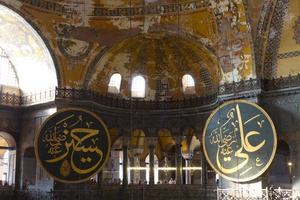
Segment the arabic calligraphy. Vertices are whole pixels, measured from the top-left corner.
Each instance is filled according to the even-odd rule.
[[[85,180],[99,171],[104,164],[108,155],[110,144],[109,135],[103,122],[94,114],[81,109],[69,109],[54,114],[44,123],[35,142],[38,150],[37,154],[44,168],[55,178],[61,181],[68,182],[79,182]]]
[[[256,178],[263,173],[271,163],[275,153],[277,142],[275,129],[273,124],[267,113],[255,104],[245,101],[240,100],[226,103],[214,111],[207,122],[203,135],[204,151],[208,161],[214,170],[222,176],[230,180],[238,182],[245,182]]]

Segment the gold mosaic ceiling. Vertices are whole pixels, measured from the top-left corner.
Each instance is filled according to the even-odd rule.
[[[153,99],[155,96],[155,88],[158,88],[157,82],[161,81],[168,84],[169,88],[167,96],[177,97],[181,97],[181,79],[184,74],[189,74],[193,76],[195,80],[197,94],[202,94],[207,91],[204,90],[206,81],[201,75],[201,71],[205,70],[210,82],[211,86],[217,86],[220,80],[219,66],[216,57],[204,47],[198,44],[174,34],[158,33],[149,33],[147,34],[141,34],[137,36],[126,39],[110,48],[105,54],[97,65],[89,85],[92,90],[102,92],[106,92],[110,77],[114,73],[120,73],[122,77],[121,93],[127,97],[129,93],[130,82],[133,76],[138,75],[144,75],[146,79],[148,90],[146,99]]]
[[[28,1],[22,0],[0,0],[4,4],[21,14],[38,29],[49,45],[60,75],[59,86],[81,88],[88,86],[104,94],[106,90],[108,77],[103,78],[104,74],[109,75],[113,72],[119,70],[124,73],[123,94],[128,97],[128,87],[129,75],[124,72],[128,69],[128,63],[135,65],[130,67],[131,72],[136,71],[145,71],[152,81],[148,82],[150,96],[146,97],[152,99],[156,89],[157,74],[163,64],[166,68],[163,73],[170,83],[170,94],[176,97],[180,96],[180,82],[174,83],[182,74],[170,78],[184,67],[196,76],[196,84],[200,84],[199,73],[195,70],[193,56],[186,51],[186,64],[175,68],[171,63],[183,59],[176,57],[176,51],[181,52],[179,48],[172,52],[169,40],[184,42],[185,48],[196,47],[192,50],[199,58],[204,55],[201,66],[209,65],[208,72],[214,85],[218,80],[220,84],[256,78],[256,70],[264,65],[273,67],[274,76],[293,74],[299,72],[298,64],[299,54],[298,34],[299,25],[297,21],[299,17],[299,0],[290,0],[287,5],[284,0],[279,0],[278,5],[285,5],[286,9],[282,11],[286,15],[282,31],[272,25],[281,23],[277,19],[281,12],[276,14],[276,4],[272,4],[270,0],[263,1],[257,0],[181,0],[177,1],[171,0],[45,0]],[[112,60],[117,60],[115,56],[110,55],[116,51],[116,56],[126,55],[117,48],[124,45],[125,53],[129,51],[128,41],[133,42],[136,49],[145,48],[151,52],[146,56],[133,50],[131,56],[122,58],[119,62],[127,63],[127,67],[122,64],[123,71],[112,64]],[[277,33],[276,38],[280,38],[282,33],[282,38],[276,48],[266,49],[267,44],[273,45],[272,36]],[[162,48],[155,43],[161,43],[164,48],[162,52],[168,56],[163,58],[177,58],[170,60],[161,59],[157,52]],[[179,34],[181,39],[177,40],[173,37],[156,39],[162,33],[169,35]],[[206,58],[218,57],[212,70]],[[271,52],[272,61],[277,63],[267,63],[270,56],[263,56],[267,52]],[[256,56],[257,63],[255,66],[254,52],[258,52],[265,61]],[[254,50],[256,40],[262,46]],[[107,66],[112,71],[102,70],[103,66]],[[204,92],[198,89],[197,94],[201,96]],[[61,33],[56,27],[64,27]],[[89,75],[97,72],[91,80]],[[278,60],[275,53],[279,48]],[[209,54],[202,49],[210,49]],[[261,40],[255,39],[261,34]],[[272,30],[264,29],[264,25]],[[142,63],[143,57],[148,58]],[[95,77],[102,78],[96,81]],[[103,48],[108,51],[102,52]],[[218,67],[219,72],[215,73]],[[177,91],[173,90],[177,86]],[[202,50],[194,50],[198,48]]]

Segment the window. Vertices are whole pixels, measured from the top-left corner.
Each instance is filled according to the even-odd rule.
[[[1,84],[15,87],[18,85],[24,96],[30,95],[33,93],[37,93],[53,90],[58,85],[56,69],[50,53],[45,43],[36,30],[23,18],[12,10],[0,4],[0,19],[1,23],[0,30],[1,35],[0,40],[1,47],[0,54],[0,63],[2,68],[0,72],[1,80]],[[51,97],[47,97],[47,100],[35,100],[32,101],[43,101],[53,100],[55,96],[51,95]],[[9,65],[7,59],[11,61]]]
[[[12,86],[17,88],[19,87],[18,80],[14,67],[11,63],[8,57],[4,51],[0,48],[0,84],[8,86]]]
[[[208,89],[212,89],[212,85],[213,85],[211,77],[207,68],[201,68],[200,71],[200,78],[203,83],[204,83],[206,88]]]
[[[145,79],[141,76],[135,76],[132,81],[131,92],[131,96],[137,98],[144,98],[145,96]]]
[[[195,94],[195,84],[194,80],[192,76],[188,74],[184,75],[182,79],[183,91],[184,94]]]
[[[121,92],[120,91],[121,79],[122,79],[120,74],[116,73],[112,75],[110,79],[110,81],[108,87],[108,92],[113,94],[117,94]]]

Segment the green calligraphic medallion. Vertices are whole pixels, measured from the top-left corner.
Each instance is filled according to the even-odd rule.
[[[109,156],[110,148],[110,136],[105,124],[103,122],[97,115],[84,109],[70,108],[71,109],[60,110],[52,115],[44,122],[35,138],[35,150],[37,159],[43,168],[56,180],[67,183],[77,183],[85,181],[99,172]]]
[[[234,101],[226,102],[215,110],[210,116],[206,123],[203,135],[203,147],[206,158],[212,168],[221,176],[229,180],[236,182],[245,182],[253,180],[257,178],[265,172],[270,165],[275,155],[277,144],[277,138],[275,128],[271,119],[265,111],[260,107],[257,104],[242,100],[236,100]]]

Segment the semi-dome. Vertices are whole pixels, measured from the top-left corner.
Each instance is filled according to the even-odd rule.
[[[212,88],[216,88],[220,80],[219,65],[215,56],[211,52],[201,45],[193,41],[181,37],[176,34],[156,33],[142,34],[126,39],[111,47],[98,62],[92,76],[87,85],[88,88],[103,95],[110,93],[118,94],[126,98],[134,97],[131,90],[135,88],[132,82],[137,75],[145,80],[145,90],[144,99],[149,100],[165,100],[171,98],[175,99],[182,98],[186,95],[204,96],[213,92]],[[108,87],[111,83],[111,77],[118,73],[121,77],[121,81],[118,88],[112,90]]]

